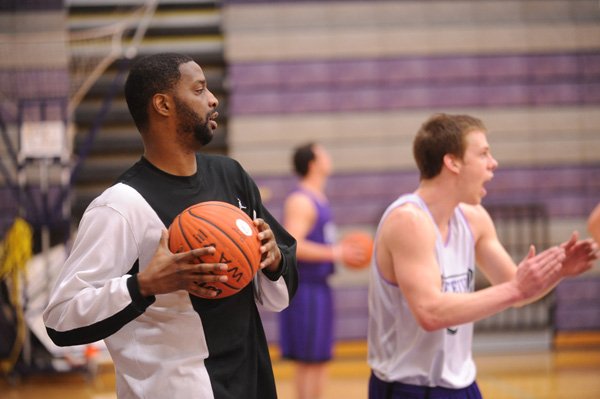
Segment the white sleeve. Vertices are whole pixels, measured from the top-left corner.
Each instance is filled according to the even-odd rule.
[[[263,270],[258,272],[253,282],[256,301],[261,308],[270,311],[279,312],[288,307],[290,302],[290,289],[295,292],[295,278],[291,283],[294,287],[288,287],[288,282],[284,276],[289,275],[289,266],[287,258],[282,256],[282,264],[280,270],[274,273]],[[295,264],[294,267],[294,276],[296,276],[295,271]]]
[[[258,304],[266,310],[277,312],[281,311],[289,305],[289,295],[286,283],[283,277],[281,276],[276,280],[274,281],[270,279],[263,273],[259,272],[256,277],[256,281],[258,292],[256,296]]]
[[[153,302],[153,298],[136,297],[137,285],[137,278],[128,274],[139,259],[139,250],[137,241],[127,219],[114,208],[106,205],[89,207],[82,218],[72,250],[59,275],[43,317],[50,336],[58,346],[71,345],[93,342],[111,335],[132,319],[143,312],[147,306]]]

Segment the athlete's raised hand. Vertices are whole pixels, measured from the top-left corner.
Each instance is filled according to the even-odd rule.
[[[515,281],[520,292],[525,300],[538,296],[558,282],[561,277],[561,271],[562,263],[565,259],[565,249],[557,246],[549,248],[536,255],[535,248],[532,244],[528,254],[518,266]]]
[[[599,256],[598,244],[593,239],[578,240],[578,233],[573,231],[571,238],[560,246],[565,250],[565,259],[562,264],[561,273],[562,277],[569,277],[578,275],[588,270],[592,267],[594,262]]]

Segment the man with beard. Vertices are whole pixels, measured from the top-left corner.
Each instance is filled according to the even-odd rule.
[[[402,196],[392,203],[383,214],[376,234],[374,259],[369,288],[368,358],[372,371],[369,387],[369,399],[412,398],[476,399],[481,397],[476,381],[476,370],[471,353],[473,322],[511,307],[524,305],[544,295],[564,278],[580,274],[589,269],[597,256],[597,246],[590,240],[579,241],[575,232],[567,242],[536,254],[533,245],[526,257],[517,267],[499,241],[492,220],[480,203],[486,192],[484,185],[491,180],[498,164],[491,154],[484,125],[479,119],[466,115],[436,114],[424,123],[414,139],[413,152],[420,174],[420,181],[416,191]],[[475,263],[491,283],[491,287],[474,292]]]
[[[212,139],[216,124],[218,101],[209,90],[202,68],[189,57],[177,54],[159,54],[142,58],[132,66],[125,87],[127,104],[144,143],[144,153],[140,160],[118,178],[116,183],[94,200],[85,211],[71,252],[59,276],[44,317],[48,334],[60,346],[84,344],[104,339],[115,366],[118,398],[276,398],[275,384],[266,341],[256,302],[268,310],[279,311],[288,306],[297,286],[295,241],[264,208],[255,183],[237,162],[227,157],[201,154],[197,152]],[[169,252],[167,226],[183,209],[200,202],[216,200],[227,202],[239,207],[253,219],[260,232],[262,260],[254,282],[235,295],[220,299],[202,299],[198,295],[215,294],[198,283],[224,281],[226,277],[213,275],[211,271],[228,269],[226,264],[195,264],[197,258],[216,251],[211,247],[175,254]]]

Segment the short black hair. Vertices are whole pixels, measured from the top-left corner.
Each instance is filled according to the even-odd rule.
[[[143,57],[139,59],[133,64],[131,68],[125,84],[125,97],[129,110],[138,129],[141,132],[145,131],[148,126],[148,115],[147,108],[150,100],[157,93],[162,93],[170,91],[174,87],[181,77],[179,67],[182,64],[193,61],[190,56],[174,53],[161,53]]]
[[[315,154],[314,149],[315,143],[311,142],[299,146],[295,148],[293,158],[293,162],[294,170],[297,175],[301,177],[305,177],[307,175],[310,162],[315,159]]]

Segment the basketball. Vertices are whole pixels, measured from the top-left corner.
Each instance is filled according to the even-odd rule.
[[[228,297],[237,293],[250,283],[257,272],[261,258],[260,249],[261,243],[258,238],[258,230],[249,216],[237,207],[225,202],[215,201],[209,201],[196,204],[187,208],[174,219],[169,228],[169,247],[172,253],[185,252],[193,249],[214,246],[217,251],[212,255],[203,256],[198,258],[198,263],[224,263],[228,265],[228,270],[220,272],[210,272],[214,274],[224,274],[228,276],[228,282],[202,282],[198,284],[217,293],[216,297],[200,296],[209,299],[216,299]]]
[[[346,233],[342,239],[342,245],[349,245],[357,247],[364,253],[364,258],[358,261],[354,259],[350,259],[346,256],[342,255],[342,262],[348,267],[354,269],[362,269],[368,267],[371,261],[374,243],[371,235],[363,231],[356,230]]]

